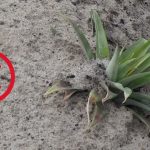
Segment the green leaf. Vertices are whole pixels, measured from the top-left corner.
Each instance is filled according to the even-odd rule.
[[[143,115],[133,109],[129,108],[129,109],[133,114],[134,115],[147,126],[147,127],[150,131],[150,123],[146,118],[145,119]]]
[[[135,72],[136,73],[137,73],[145,71],[150,68],[150,54],[148,54],[144,57],[146,57],[146,60],[139,66]]]
[[[95,56],[91,47],[90,46],[90,45],[87,39],[84,34],[79,28],[75,22],[68,18],[63,16],[64,19],[65,17],[65,21],[66,20],[71,24],[75,31],[77,35],[80,40],[83,47],[84,48],[87,59],[89,59],[90,60],[95,58]]]
[[[141,57],[145,55],[148,51],[150,48],[150,40],[148,40],[145,42],[146,43],[141,46],[137,47],[137,49],[135,51],[133,50],[134,51],[133,58]]]
[[[150,83],[150,70],[149,72],[139,73],[125,78],[119,81],[117,81],[123,85],[123,86],[127,86],[132,89],[134,89],[142,86],[147,85]]]
[[[125,62],[119,65],[118,74],[118,80],[120,80],[125,77],[126,77],[127,74],[129,70],[129,68],[133,62],[134,62],[136,58],[134,58],[129,60],[128,60]]]
[[[146,105],[150,105],[150,95],[143,94],[138,92],[133,92],[130,97],[133,99]]]
[[[115,51],[111,60],[109,63],[109,64],[106,70],[106,73],[108,77],[111,81],[116,81],[117,80],[118,70],[118,60],[119,54],[118,47],[116,47]]]
[[[147,59],[150,59],[150,53],[147,53],[146,55],[143,56],[143,57],[141,57],[135,60],[134,63],[131,65],[131,67],[129,67],[128,75],[130,75],[133,74],[135,71],[138,70],[139,67],[144,64],[145,61],[146,61]],[[139,71],[138,73],[140,73]],[[145,68],[145,66],[144,67]],[[149,65],[150,65],[150,64]],[[139,70],[140,71],[140,70]]]
[[[100,18],[98,14],[94,9],[92,12],[91,10],[91,16],[94,22],[96,33],[96,58],[100,58],[98,59],[105,58],[109,58],[109,51],[108,44],[105,32],[103,26],[103,25]]]
[[[124,62],[130,59],[144,56],[148,51],[150,47],[150,40],[146,40],[142,38],[143,39],[141,39],[136,42],[125,51],[122,54],[119,59],[120,64],[121,63],[125,63]]]
[[[142,103],[135,100],[129,98],[124,104],[124,105],[129,106],[134,106],[142,109],[142,110],[150,112],[150,106],[148,105],[146,105]]]
[[[123,53],[125,49],[125,46],[121,48],[123,49],[120,50],[119,57],[120,55],[120,58]]]
[[[111,86],[112,87],[116,88],[120,90],[124,93],[124,99],[123,103],[125,103],[128,98],[132,93],[132,90],[131,89],[127,87],[123,87],[123,85],[119,83],[115,82],[110,82]]]
[[[143,71],[149,67],[150,65],[150,53],[148,53],[142,57],[135,59],[137,58],[135,58],[128,60],[124,63],[120,64],[118,74],[118,79],[120,79],[131,75],[135,73],[139,73]]]

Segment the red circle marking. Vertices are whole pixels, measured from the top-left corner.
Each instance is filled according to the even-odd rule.
[[[7,65],[9,69],[10,74],[11,78],[10,76],[10,82],[7,88],[0,96],[0,101],[4,100],[11,92],[14,86],[15,80],[15,71],[13,66],[11,62],[4,54],[0,52],[0,58],[5,61],[5,62]]]

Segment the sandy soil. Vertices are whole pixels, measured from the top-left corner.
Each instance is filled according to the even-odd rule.
[[[12,93],[5,101],[0,103],[0,150],[136,150],[150,150],[150,139],[144,125],[137,120],[133,118],[129,111],[124,108],[119,109],[112,105],[110,109],[111,113],[99,126],[88,134],[84,132],[86,127],[87,121],[85,106],[87,99],[87,94],[78,94],[68,102],[64,102],[62,95],[53,95],[45,100],[42,95],[53,80],[59,77],[70,75],[75,75],[75,79],[70,79],[72,81],[79,78],[79,75],[82,70],[81,66],[86,65],[86,60],[79,44],[77,38],[72,29],[69,25],[65,23],[59,15],[61,13],[68,15],[79,23],[88,34],[91,44],[94,45],[94,41],[91,37],[91,28],[87,24],[89,17],[90,9],[98,9],[101,13],[111,47],[112,49],[117,42],[121,47],[141,37],[150,38],[150,1],[146,0],[60,0],[0,0],[0,50],[8,56],[12,61],[14,65],[16,73],[16,82]]]

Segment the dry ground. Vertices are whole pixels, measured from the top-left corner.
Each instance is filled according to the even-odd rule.
[[[12,93],[5,101],[0,103],[0,150],[136,150],[150,150],[150,139],[144,125],[137,120],[133,118],[129,111],[123,108],[119,109],[113,106],[111,108],[111,113],[95,130],[88,134],[84,132],[87,121],[85,109],[86,98],[87,94],[78,94],[69,102],[62,102],[62,95],[54,95],[46,99],[41,98],[43,93],[51,82],[58,77],[65,75],[75,75],[75,78],[78,78],[78,74],[83,71],[80,68],[86,61],[83,54],[76,37],[71,27],[65,23],[59,15],[60,12],[68,15],[82,25],[90,38],[91,30],[87,24],[89,17],[90,9],[98,9],[101,13],[111,47],[112,49],[117,42],[121,47],[141,37],[150,38],[150,0],[60,0],[0,0],[0,50],[8,56],[12,61],[14,65],[16,73],[16,82]],[[94,45],[93,39],[89,38],[92,44]]]

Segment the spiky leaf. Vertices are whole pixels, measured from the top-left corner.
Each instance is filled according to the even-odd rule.
[[[146,58],[144,62],[135,70],[135,73],[143,72],[147,70],[148,69],[150,69],[150,54],[145,55],[147,56],[143,56]]]
[[[116,81],[117,80],[118,70],[118,60],[119,54],[118,47],[116,47],[115,51],[111,60],[109,63],[109,64],[106,70],[106,73],[108,77],[111,81]]]
[[[139,73],[143,71],[149,67],[150,65],[150,53],[148,53],[142,57],[135,58],[128,60],[124,63],[120,65],[119,64],[118,79],[119,79],[129,76],[130,76],[135,73]]]
[[[94,22],[96,33],[96,58],[100,58],[98,59],[105,58],[109,58],[109,51],[108,44],[105,32],[103,26],[103,25],[100,18],[98,14],[94,9],[92,12],[91,10],[91,16]]]
[[[118,72],[118,80],[122,79],[122,78],[126,77],[129,71],[129,68],[131,65],[136,59],[137,58],[132,58],[134,59],[130,59],[123,63],[119,65]]]
[[[121,63],[125,63],[124,62],[130,59],[144,56],[146,54],[150,47],[150,41],[148,40],[146,40],[142,38],[143,39],[141,39],[136,42],[125,51],[122,54],[119,59],[120,64]]]
[[[125,86],[127,86],[132,89],[134,89],[142,86],[147,85],[150,83],[150,72],[142,72],[144,73],[139,73],[125,78],[119,81],[118,82]]]
[[[90,45],[87,39],[84,34],[80,29],[75,22],[68,18],[63,16],[65,19],[66,20],[71,24],[75,31],[83,47],[85,54],[88,60],[89,59],[94,59],[95,57],[95,56],[91,47],[90,46]]]
[[[145,111],[150,112],[150,106],[148,105],[146,105],[133,99],[130,99],[130,98],[123,104],[129,106],[134,106],[139,108]]]
[[[134,73],[134,72],[138,70],[138,73],[142,72],[141,71],[137,69],[142,65],[142,66],[146,64],[143,63],[148,59],[150,59],[150,53],[148,53],[142,57],[136,59],[131,65],[130,67],[129,65],[128,76],[129,76]],[[150,64],[149,63],[149,65],[150,65]]]
[[[130,97],[133,99],[146,105],[150,105],[150,95],[148,95],[141,93],[137,92],[133,92]]]

